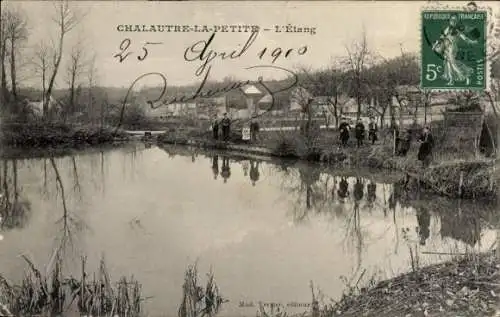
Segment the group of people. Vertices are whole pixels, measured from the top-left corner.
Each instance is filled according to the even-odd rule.
[[[417,142],[420,144],[417,156],[417,159],[423,163],[421,164],[425,167],[429,165],[432,156],[432,152],[434,145],[434,138],[429,127],[425,126],[420,134],[417,139]],[[396,127],[395,134],[396,140],[395,138],[396,156],[406,156],[411,146],[412,136],[412,129],[407,129],[403,137],[399,135],[399,131]]]
[[[429,164],[434,144],[434,139],[429,127],[425,126],[417,139],[420,145],[417,157],[425,167]],[[395,135],[395,147],[397,156],[406,156],[411,146],[412,134],[412,130],[408,129],[404,136],[400,136],[397,126],[394,131]],[[360,121],[359,119],[354,128],[354,134],[357,141],[357,146],[361,148],[366,137],[366,129],[361,119]],[[342,121],[339,127],[341,145],[345,147],[348,143],[350,136],[351,127],[347,121]],[[373,146],[378,139],[378,129],[374,118],[370,118],[370,122],[368,126],[368,139]]]
[[[366,129],[361,119],[359,119],[354,128],[354,132],[358,147],[362,146],[363,142],[366,137]],[[351,127],[347,121],[343,121],[339,126],[340,138],[342,146],[347,146],[350,137],[350,133]],[[378,139],[377,133],[378,133],[377,125],[374,118],[372,117],[368,126],[368,138],[373,145]]]
[[[231,138],[230,134],[231,132],[231,120],[225,112],[221,121],[215,116],[212,122],[211,128],[213,133],[213,139],[216,140],[222,139],[224,141],[229,141]],[[260,128],[258,121],[255,118],[250,121],[249,130],[250,134],[248,140],[254,142],[258,140],[258,135]]]
[[[224,183],[228,183],[227,182],[231,175],[231,170],[230,165],[229,158],[225,156],[222,156],[222,166],[219,170],[219,156],[215,154],[212,158],[212,170],[215,181],[219,175],[223,178]],[[249,175],[252,185],[255,186],[260,177],[259,162],[254,160],[250,160],[250,162],[246,161],[242,161],[242,165],[245,178]]]
[[[223,113],[223,119],[219,120],[216,115],[212,123],[212,127],[213,137],[215,140],[219,140],[221,136],[222,138],[223,141],[229,141],[230,137],[231,127],[231,120],[228,116],[227,113]],[[221,135],[220,134],[219,130],[220,132],[221,130]]]

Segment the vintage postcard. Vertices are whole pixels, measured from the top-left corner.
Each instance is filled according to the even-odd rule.
[[[0,316],[238,317],[429,316],[499,316],[500,223],[498,193],[500,181],[500,2],[493,1],[39,1],[1,1],[0,60]]]

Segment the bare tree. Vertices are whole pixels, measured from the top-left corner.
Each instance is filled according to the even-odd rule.
[[[96,55],[93,55],[91,59],[89,60],[88,65],[87,77],[88,83],[88,97],[87,104],[88,112],[90,120],[94,123],[96,117],[95,114],[95,110],[94,108],[95,104],[95,100],[94,91],[96,87],[97,77],[96,59]]]
[[[48,45],[44,42],[40,42],[35,48],[34,57],[32,63],[35,68],[35,72],[40,75],[41,79],[42,96],[42,100],[46,93],[47,77],[50,70],[50,61],[51,51]],[[46,116],[45,112],[43,115]]]
[[[305,88],[301,86],[299,86],[291,92],[291,99],[298,103],[301,108],[301,113],[303,117],[306,121],[305,124],[301,124],[301,130],[303,134],[307,137],[309,137],[309,134],[312,123],[313,109],[313,104],[314,98],[312,94]]]
[[[8,41],[10,45],[10,69],[11,89],[12,95],[16,101],[18,97],[17,88],[17,71],[16,66],[17,60],[17,56],[19,52],[18,48],[20,47],[22,41],[24,41],[28,38],[27,19],[25,13],[18,8],[6,8],[6,30],[5,30]]]
[[[5,9],[1,11],[0,22],[0,57],[1,77],[0,82],[1,80],[1,97],[2,105],[5,105],[7,100],[9,99],[9,93],[7,85],[6,63],[8,36],[7,31],[8,19],[9,21],[8,15],[10,14],[10,10]]]
[[[319,71],[311,71],[303,66],[300,70],[300,73],[302,78],[301,82],[301,86],[305,87],[313,96],[324,96],[328,98],[325,101],[327,102],[327,108],[329,112],[335,118],[335,126],[338,127],[340,114],[339,108],[341,105],[341,100],[342,89],[344,82],[344,75],[340,69],[334,65],[330,67]]]
[[[347,73],[350,77],[351,89],[351,94],[355,97],[357,105],[357,120],[361,116],[364,84],[364,76],[370,56],[366,34],[366,33],[363,29],[361,40],[353,43],[350,47],[346,46],[347,56],[345,63],[348,69]]]
[[[85,56],[84,47],[83,43],[80,41],[73,47],[70,56],[69,63],[67,69],[66,78],[69,89],[69,98],[68,103],[69,109],[67,109],[66,113],[71,115],[75,113],[76,109],[76,105],[78,92],[78,83],[81,77],[86,70],[87,61],[85,60]]]
[[[57,49],[54,56],[54,66],[50,77],[48,87],[43,102],[43,112],[45,118],[48,110],[55,82],[59,69],[62,58],[64,47],[64,40],[67,34],[76,27],[83,17],[83,15],[73,11],[70,6],[70,2],[66,0],[54,4],[55,13],[52,19],[59,28]]]

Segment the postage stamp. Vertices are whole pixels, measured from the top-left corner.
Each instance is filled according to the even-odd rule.
[[[435,10],[423,10],[421,14],[421,26],[422,30],[421,47],[421,88],[426,89],[465,90],[487,90],[488,75],[487,44],[487,23],[488,11],[443,10],[433,9]]]

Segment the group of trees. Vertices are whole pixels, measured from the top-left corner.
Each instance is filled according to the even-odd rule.
[[[86,48],[84,36],[76,29],[86,13],[73,9],[68,1],[61,1],[53,3],[52,26],[52,41],[43,40],[33,45],[28,45],[32,26],[23,11],[12,4],[3,5],[1,15],[0,50],[0,83],[1,87],[0,98],[3,112],[15,113],[21,110],[24,97],[19,88],[19,84],[28,72],[37,83],[43,103],[43,118],[50,118],[53,98],[57,94],[59,114],[64,120],[78,114],[83,114],[93,121],[98,120],[102,121],[112,107],[111,104],[119,105],[124,94],[120,89],[116,98],[110,97],[114,92],[98,86],[98,73],[95,65],[97,56],[89,54]],[[312,70],[304,66],[296,70],[300,88],[292,98],[298,99],[307,117],[312,117],[315,96],[325,97],[328,111],[338,125],[345,103],[349,100],[355,101],[358,117],[367,112],[381,118],[385,117],[388,111],[394,124],[395,118],[394,99],[398,101],[400,111],[411,111],[410,107],[422,107],[427,109],[433,96],[429,91],[419,91],[416,97],[417,102],[409,102],[412,98],[398,88],[406,86],[417,88],[419,84],[420,68],[417,54],[404,52],[401,48],[401,55],[387,59],[370,49],[365,32],[361,38],[345,48],[345,55],[336,59],[332,64],[321,69]],[[498,55],[492,54],[492,91],[487,95],[493,106],[498,102],[500,89]],[[227,103],[236,108],[246,108],[246,101],[244,96],[236,91],[231,91],[227,94]],[[274,110],[286,108],[290,103],[290,91],[284,91],[275,96]],[[169,93],[182,95],[189,91],[196,90],[198,82],[191,87],[169,87]],[[209,90],[216,90],[226,86],[232,79],[228,78],[219,82],[206,83],[205,88]],[[457,96],[457,100],[467,103],[473,99],[470,94]],[[151,88],[141,91],[141,95],[156,94],[159,88]],[[68,36],[81,39],[68,48]],[[274,81],[266,84],[279,87],[283,81]]]
[[[391,125],[395,124],[395,107],[402,113],[416,114],[419,107],[423,108],[425,115],[436,93],[419,89],[420,75],[420,68],[418,54],[405,52],[401,46],[401,55],[388,59],[370,49],[364,31],[360,40],[345,48],[346,53],[344,57],[339,57],[329,66],[319,70],[311,70],[305,67],[299,68],[299,88],[294,97],[302,107],[302,112],[309,118],[313,112],[314,104],[313,99],[318,96],[327,97],[326,103],[328,110],[338,125],[345,103],[349,100],[354,100],[357,106],[357,118],[366,112],[382,119],[380,125],[388,110],[391,121]],[[500,54],[491,53],[492,73],[491,91],[484,94],[469,92],[459,92],[449,101],[465,106],[469,106],[474,103],[479,104],[478,100],[483,97],[489,98],[494,112],[498,116],[498,102],[500,98]],[[493,46],[499,51],[500,42]],[[395,106],[393,100],[398,101]]]
[[[55,112],[64,119],[83,110],[94,113],[98,110],[96,106],[96,94],[102,99],[103,92],[97,86],[97,70],[95,65],[96,57],[87,52],[83,33],[76,28],[87,14],[72,7],[70,1],[58,1],[53,3],[52,23],[47,25],[48,30],[54,30],[50,40],[42,39],[33,45],[29,43],[31,30],[35,26],[30,23],[25,12],[14,4],[10,3],[2,5],[0,41],[1,91],[2,114],[19,114],[27,110],[23,101],[28,97],[19,87],[19,82],[26,80],[40,83],[37,92],[43,104],[42,115],[44,119],[49,119]],[[73,32],[80,40],[70,48],[67,44],[68,36],[73,36]],[[64,95],[59,93],[56,100],[54,92],[64,87]]]
[[[401,49],[401,55],[390,59],[384,58],[369,49],[365,33],[360,40],[353,43],[350,47],[346,47],[346,56],[338,58],[329,66],[320,70],[311,71],[303,66],[299,71],[299,86],[307,91],[306,96],[299,96],[298,101],[303,107],[303,112],[312,112],[310,108],[313,104],[312,99],[317,96],[327,97],[327,109],[335,119],[335,124],[338,125],[342,113],[343,107],[348,100],[354,100],[357,107],[357,114],[358,118],[364,113],[370,113],[383,119],[388,109],[394,121],[393,99],[398,100],[400,107],[408,105],[408,96],[400,91],[399,87],[406,86],[418,87],[420,74],[417,54],[411,53],[406,53]]]

